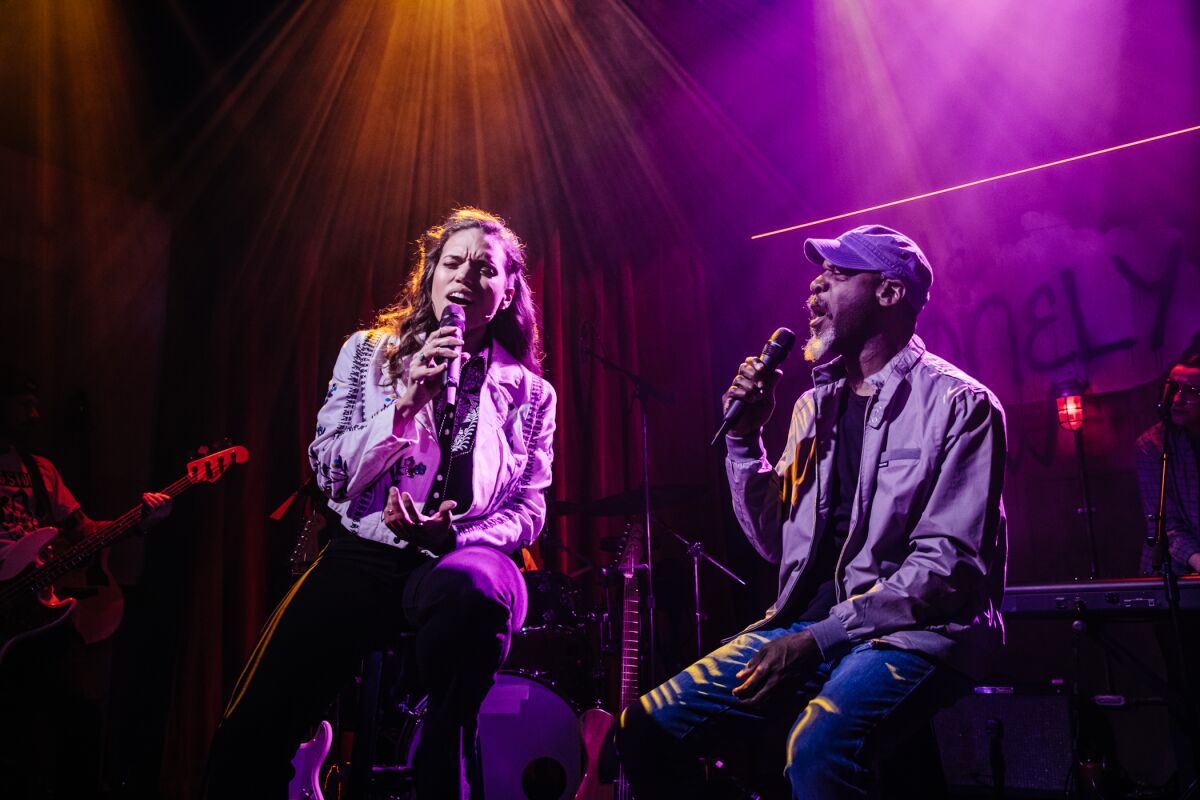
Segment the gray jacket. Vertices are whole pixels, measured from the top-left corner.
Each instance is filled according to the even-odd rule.
[[[878,639],[899,648],[920,652],[970,674],[982,671],[1004,635],[1000,607],[1004,586],[1007,551],[1006,523],[1001,495],[1006,453],[1004,412],[988,389],[947,362],[927,352],[916,335],[884,368],[867,380],[876,390],[868,406],[858,481],[847,538],[834,572],[837,602],[827,618],[809,627],[826,659],[836,659],[858,643]],[[826,534],[831,500],[838,399],[846,377],[839,358],[814,370],[814,386],[795,403],[785,452],[773,470],[766,459],[761,439],[728,438],[727,472],[736,516],[754,547],[769,561],[780,564],[778,598],[764,619],[746,629],[757,629],[802,610],[807,587],[830,577],[808,575],[818,538]]]

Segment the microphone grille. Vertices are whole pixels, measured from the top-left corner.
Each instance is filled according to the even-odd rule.
[[[465,329],[465,312],[462,306],[454,303],[448,303],[442,313],[439,325],[443,327],[446,326],[453,326],[461,330]]]
[[[779,327],[772,336],[770,341],[775,344],[781,347],[786,351],[790,351],[794,344],[796,339],[795,333],[792,330],[785,327]]]

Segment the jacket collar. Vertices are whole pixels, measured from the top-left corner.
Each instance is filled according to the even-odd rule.
[[[877,393],[905,377],[926,351],[925,343],[915,333],[906,344],[884,367],[865,380],[875,388]],[[847,377],[843,357],[839,356],[826,364],[813,368],[813,380],[816,387],[839,383]]]
[[[509,386],[519,386],[523,379],[524,366],[497,341],[492,337],[491,342],[491,351],[488,371],[485,377],[485,382]],[[391,374],[385,354],[387,346],[399,344],[398,336],[390,335],[384,339],[378,350],[378,357],[381,361],[379,385],[384,386],[393,384],[400,376]],[[405,370],[411,356],[404,358],[401,367],[401,371]]]
[[[485,381],[508,386],[519,386],[524,378],[524,366],[497,341],[493,337],[491,345],[492,350],[490,366]]]
[[[877,429],[884,423],[884,411],[888,406],[897,390],[914,366],[926,352],[924,342],[914,334],[906,345],[881,369],[865,379],[875,390],[867,425]],[[814,386],[819,391],[833,397],[847,376],[842,357],[838,357],[829,363],[813,370]]]

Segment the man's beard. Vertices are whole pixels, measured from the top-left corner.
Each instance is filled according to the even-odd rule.
[[[833,342],[834,336],[830,325],[826,325],[821,333],[813,333],[807,342],[804,347],[804,356],[806,361],[812,363],[816,363],[828,353],[829,349]]]

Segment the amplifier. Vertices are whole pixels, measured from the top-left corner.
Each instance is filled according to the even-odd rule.
[[[1005,797],[1062,797],[1072,766],[1072,750],[1069,697],[1065,693],[1049,690],[1024,690],[1011,687],[981,687],[934,715],[933,724],[947,785],[953,796],[992,796],[1001,786]]]

